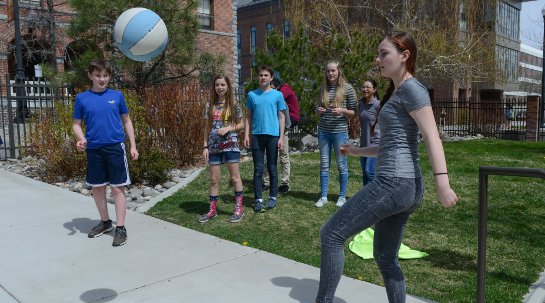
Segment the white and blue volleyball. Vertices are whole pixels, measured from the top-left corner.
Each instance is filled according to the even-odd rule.
[[[132,8],[122,13],[117,19],[114,28],[114,33],[115,45],[121,52],[132,60],[145,62],[151,60],[161,54],[166,48],[168,41],[168,32],[164,21],[154,12],[145,8],[138,7]]]

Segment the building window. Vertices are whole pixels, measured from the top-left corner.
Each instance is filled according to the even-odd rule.
[[[520,11],[515,7],[503,1],[499,1],[497,6],[496,15],[496,32],[507,37],[518,40],[519,38]]]
[[[40,7],[41,5],[41,0],[20,0],[19,2],[19,6],[22,7]]]
[[[284,20],[283,25],[284,38],[289,38],[290,36],[290,24],[288,20]]]
[[[266,25],[266,29],[267,33],[268,33],[272,32],[273,28],[273,25],[271,23],[267,23]]]
[[[255,60],[256,42],[256,26],[251,26],[250,31],[250,44],[251,48],[250,50],[252,58],[252,66],[255,66]]]
[[[237,29],[237,48],[240,54],[241,48],[241,33],[239,29]]]
[[[212,11],[211,9],[212,5],[212,1],[210,0],[200,0],[200,2],[198,10],[198,14],[200,26],[201,29],[207,30],[211,30],[213,29],[212,22]]]
[[[504,80],[507,81],[512,82],[516,81],[518,77],[517,73],[518,69],[519,62],[518,64],[519,51],[514,49],[507,48],[498,44],[496,47],[496,61],[499,69],[503,71]]]

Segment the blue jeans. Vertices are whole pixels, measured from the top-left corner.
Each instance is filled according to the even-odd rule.
[[[263,135],[252,135],[251,143],[252,155],[254,163],[254,173],[253,177],[254,193],[255,199],[262,199],[264,162],[265,154],[267,159],[267,168],[270,180],[270,197],[276,197],[278,189],[278,181],[277,166],[278,152],[277,147],[279,136]]]
[[[316,303],[331,303],[342,274],[344,266],[344,244],[348,238],[375,224],[374,243],[374,258],[382,274],[389,302],[401,303],[405,302],[406,293],[404,276],[398,261],[398,253],[402,240],[404,229],[409,216],[420,204],[424,191],[424,187],[422,179],[376,177],[377,178],[355,194],[339,209],[331,217],[323,226],[320,232],[321,246],[321,261],[319,291],[316,299]]]
[[[377,162],[376,157],[360,157],[360,162],[362,170],[362,176],[363,184],[364,186],[368,184],[373,180],[375,176],[376,164]]]
[[[331,156],[331,149],[334,150],[339,175],[340,185],[340,190],[339,197],[345,197],[348,183],[348,176],[347,157],[340,154],[340,147],[348,142],[348,132],[335,133],[319,130],[318,133],[318,138],[320,154],[320,177],[321,197],[327,197],[329,180],[329,175]]]

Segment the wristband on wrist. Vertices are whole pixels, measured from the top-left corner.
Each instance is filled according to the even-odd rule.
[[[203,149],[208,149],[208,146],[204,146]]]
[[[434,176],[443,175],[448,175],[448,172],[442,172],[438,173],[434,173]]]

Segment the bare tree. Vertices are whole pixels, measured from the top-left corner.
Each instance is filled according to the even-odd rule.
[[[286,1],[286,13],[295,28],[304,28],[308,33],[313,44],[321,45],[326,37],[332,33],[345,36],[352,43],[352,31],[362,31],[370,35],[377,34],[381,35],[392,30],[401,30],[410,32],[415,39],[419,49],[418,62],[418,77],[431,82],[444,81],[461,84],[485,81],[498,77],[498,69],[495,62],[494,37],[490,35],[486,22],[483,18],[485,6],[482,1],[440,0],[298,0]],[[351,51],[350,46],[346,51]]]

